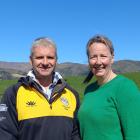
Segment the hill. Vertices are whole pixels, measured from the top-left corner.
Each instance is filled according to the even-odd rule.
[[[0,72],[0,79],[3,79],[1,75],[5,75],[3,74],[1,74],[2,73],[6,72],[7,76],[11,79],[11,77],[9,76],[15,77],[13,78],[22,76],[20,75],[25,75],[31,68],[30,64],[25,62],[8,62],[0,61]],[[75,76],[86,75],[88,72],[88,66],[87,64],[83,64],[67,62],[68,63],[62,63],[57,65],[56,70],[56,71],[60,72],[63,76]],[[120,61],[116,61],[113,65],[113,70],[117,73],[135,72],[136,72],[140,71],[140,61],[126,60],[122,60]],[[9,73],[10,75],[8,75]]]
[[[118,73],[122,73],[135,72],[139,72],[140,70],[140,61],[126,60],[122,60],[120,61],[116,61],[113,66],[113,69]]]

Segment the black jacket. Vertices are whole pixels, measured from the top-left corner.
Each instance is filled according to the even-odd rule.
[[[57,83],[51,96],[50,100],[47,99],[42,92],[41,94],[40,86],[29,77],[25,77],[20,79],[17,84],[7,89],[1,101],[0,108],[0,140],[80,140],[79,135],[77,124],[76,114],[79,107],[79,98],[77,92],[70,87],[67,83],[61,80]]]

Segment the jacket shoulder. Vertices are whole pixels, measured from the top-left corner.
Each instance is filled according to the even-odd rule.
[[[17,92],[21,84],[22,83],[17,82],[17,83],[11,86],[6,89],[1,100],[1,101],[6,100],[10,100],[14,98],[15,100],[17,93]]]
[[[70,90],[75,96],[79,96],[78,92],[72,87],[67,83],[66,84],[66,88]]]

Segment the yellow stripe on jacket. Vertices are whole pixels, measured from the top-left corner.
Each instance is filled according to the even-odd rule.
[[[18,119],[19,121],[27,119],[40,117],[51,116],[63,116],[73,118],[74,112],[76,108],[76,99],[72,92],[69,90],[65,88],[60,97],[53,102],[51,106],[53,107],[51,109],[50,105],[45,97],[40,93],[36,90],[32,88],[26,88],[22,86],[21,86],[18,91],[17,96],[17,104],[16,106],[18,114]]]

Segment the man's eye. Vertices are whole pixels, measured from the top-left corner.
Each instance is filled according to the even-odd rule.
[[[47,59],[55,59],[55,57],[53,56],[48,56]]]
[[[104,55],[100,57],[105,58],[108,56]]]
[[[34,59],[43,59],[43,57],[41,56],[37,57]]]
[[[46,57],[49,59],[54,59],[54,57],[48,56],[50,57]]]

